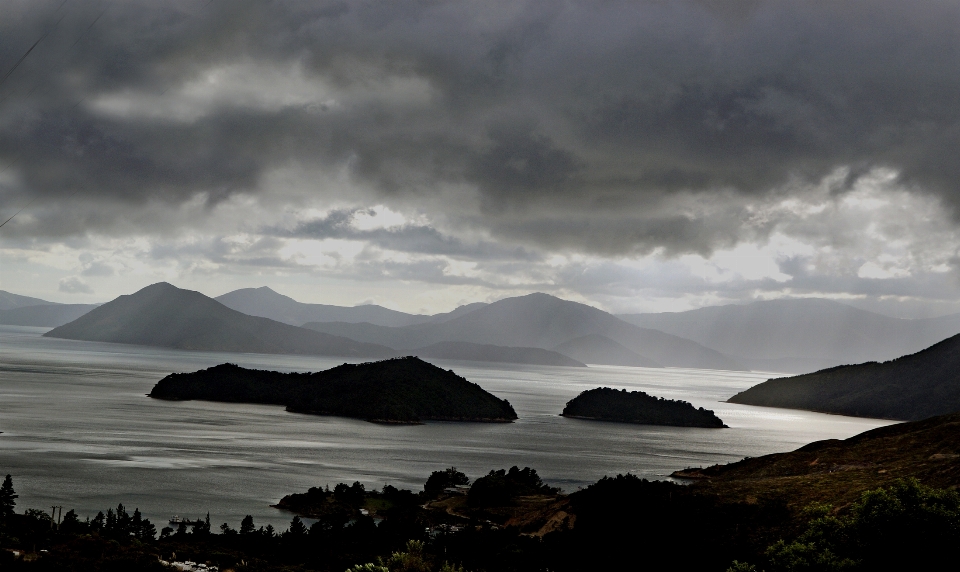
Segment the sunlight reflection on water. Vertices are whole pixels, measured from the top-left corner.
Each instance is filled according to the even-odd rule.
[[[237,526],[243,515],[252,514],[256,522],[285,528],[291,515],[268,507],[285,494],[313,486],[357,481],[378,489],[385,483],[418,490],[431,471],[455,465],[474,479],[490,470],[514,465],[535,467],[546,481],[570,491],[608,475],[630,472],[649,478],[664,478],[676,469],[719,463],[793,449],[815,440],[847,437],[891,422],[730,404],[721,401],[775,374],[684,369],[654,369],[602,366],[580,368],[483,366],[475,363],[436,361],[512,403],[521,419],[511,424],[428,423],[420,426],[384,426],[351,419],[290,414],[281,407],[243,404],[156,401],[144,396],[160,378],[174,371],[192,371],[224,362],[279,371],[314,371],[338,365],[343,359],[294,356],[192,352],[42,338],[43,329],[0,326],[0,474],[12,473],[18,494],[18,510],[59,504],[77,509],[82,518],[119,503],[138,508],[160,525],[174,514],[198,516],[209,511],[213,520]],[[714,410],[730,429],[666,428],[559,418],[564,403],[583,390],[600,386],[640,390]]]

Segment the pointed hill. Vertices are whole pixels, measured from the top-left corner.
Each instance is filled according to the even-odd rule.
[[[459,341],[480,344],[551,349],[566,342],[592,334],[604,336],[654,363],[677,367],[735,370],[745,369],[735,359],[686,339],[651,329],[637,327],[601,310],[587,305],[560,299],[546,294],[537,293],[524,296],[504,299],[442,323],[419,324],[400,328],[390,328],[368,324],[323,323],[317,322],[307,323],[304,327],[332,334],[403,349],[412,349],[446,341]]]
[[[832,300],[810,298],[761,301],[743,305],[731,305],[702,308],[685,312],[620,315],[622,319],[638,326],[655,329],[692,340],[743,361],[753,369],[805,373],[837,365],[870,361],[882,361],[918,351],[950,336],[960,333],[960,315],[921,319],[899,319],[864,310]]]
[[[249,316],[234,310],[198,292],[177,288],[167,283],[157,283],[130,295],[124,295],[87,313],[74,321],[47,332],[46,337],[167,347],[188,350],[288,354],[328,355],[358,357],[386,357],[396,354],[390,348],[299,328],[264,318]]]
[[[871,362],[855,365],[841,366],[804,375],[769,380],[733,396],[729,401],[742,404],[807,410],[855,416],[907,420],[915,420],[960,411],[960,334],[942,341],[922,351],[883,363]]]

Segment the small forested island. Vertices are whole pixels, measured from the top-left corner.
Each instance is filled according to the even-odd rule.
[[[518,417],[508,400],[498,398],[460,376],[414,357],[402,357],[375,362],[343,365],[324,371],[312,373],[291,373],[246,369],[233,364],[223,364],[193,373],[172,374],[159,381],[148,396],[155,398],[173,400],[201,400],[285,405],[292,412],[350,417],[381,423],[416,424],[428,420],[495,422],[510,422]]]
[[[689,427],[720,428],[728,427],[710,410],[696,408],[688,402],[654,397],[642,391],[630,392],[603,387],[585,391],[567,403],[561,415],[567,417],[642,424]]]

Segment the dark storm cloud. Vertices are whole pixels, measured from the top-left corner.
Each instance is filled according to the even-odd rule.
[[[387,204],[416,204],[514,241],[603,254],[646,252],[661,246],[671,252],[708,251],[765,230],[747,226],[730,198],[759,199],[793,181],[815,182],[842,166],[852,173],[837,193],[877,166],[895,169],[906,186],[944,198],[951,207],[960,202],[960,5],[948,2],[626,1],[592,2],[358,2],[149,1],[114,3],[75,0],[57,11],[58,2],[9,1],[0,25],[0,67],[4,74],[43,33],[51,32],[0,88],[0,169],[10,162],[18,178],[0,189],[5,204],[37,195],[54,199],[74,193],[93,203],[121,204],[132,210],[154,202],[174,206],[202,195],[209,206],[237,193],[261,193],[264,172],[291,164],[326,170],[343,168]],[[285,69],[298,62],[306,77],[329,90],[333,101],[270,102],[289,88],[264,81],[253,100],[229,90],[206,102],[191,101],[182,88],[210,70],[232,65]],[[463,245],[422,228],[367,237],[372,240],[408,242],[399,249],[456,253]],[[40,235],[83,231],[52,215],[28,227]],[[108,114],[100,103],[108,96],[142,101],[133,111]],[[451,187],[464,195],[462,201],[448,199]]]
[[[265,234],[288,237],[322,239],[339,239],[361,241],[383,249],[417,254],[436,255],[475,260],[522,260],[530,262],[541,262],[542,256],[521,247],[510,248],[485,241],[467,242],[456,237],[447,235],[428,225],[406,223],[395,227],[367,229],[360,229],[353,224],[357,214],[375,214],[361,209],[349,210],[334,210],[322,218],[299,223],[295,228],[288,230],[278,228],[264,229]]]

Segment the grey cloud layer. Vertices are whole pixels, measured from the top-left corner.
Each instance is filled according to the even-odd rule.
[[[852,169],[837,193],[877,166],[894,168],[906,185],[960,204],[960,4],[944,2],[628,1],[593,2],[257,2],[251,1],[103,3],[76,0],[55,11],[59,2],[13,1],[0,25],[0,66],[10,66],[45,30],[54,30],[0,89],[0,168],[10,162],[19,178],[1,187],[5,204],[34,194],[53,199],[74,194],[92,205],[111,203],[110,215],[70,224],[68,214],[53,212],[21,231],[38,234],[81,233],[148,204],[178,205],[201,194],[209,207],[237,193],[260,193],[265,172],[287,165],[348,170],[356,184],[373,189],[385,203],[430,209],[516,243],[609,255],[666,250],[707,252],[770,229],[744,223],[743,202],[777,191],[794,181],[817,181],[840,166]],[[288,69],[297,63],[304,83],[330,92],[329,99],[279,101],[289,87],[248,76],[244,88],[193,101],[184,87],[211,70],[231,66]],[[421,228],[372,239],[427,242],[439,248],[463,248]],[[108,113],[96,105],[109,95],[147,103],[126,113]],[[433,199],[452,187],[462,194],[462,202]]]

